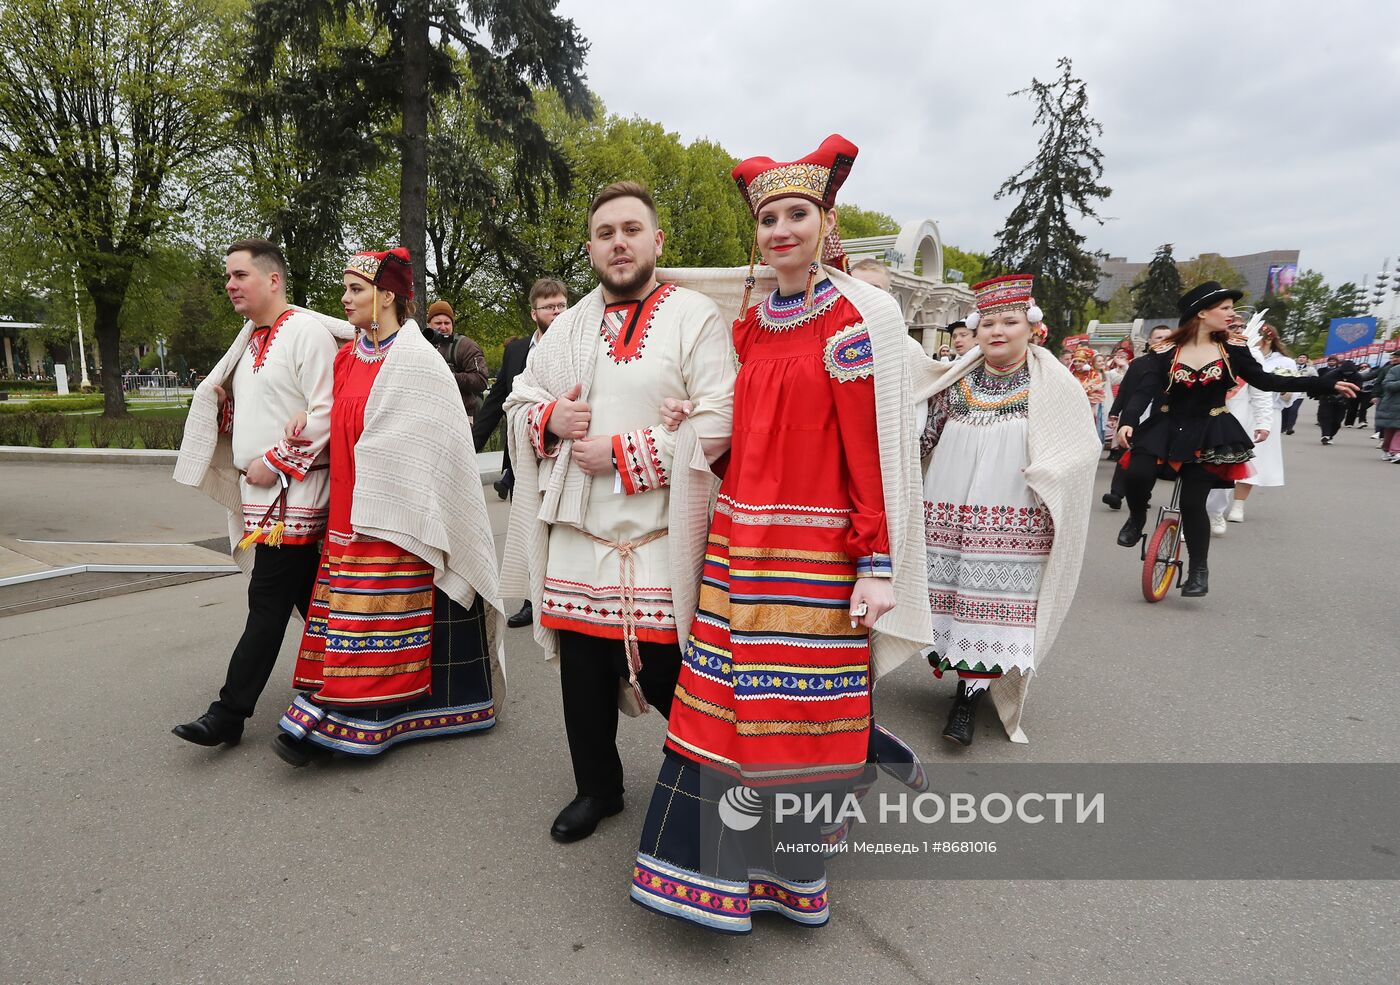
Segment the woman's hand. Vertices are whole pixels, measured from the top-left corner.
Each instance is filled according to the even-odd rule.
[[[211,384],[213,392],[215,394],[218,406],[222,406],[227,401],[227,395],[223,387],[217,384]]]
[[[681,423],[685,421],[694,409],[692,401],[673,398],[666,398],[661,407],[661,412],[663,425],[668,432],[673,432],[677,430]]]
[[[1269,437],[1270,431],[1265,429],[1256,429],[1253,433],[1253,440],[1255,444],[1260,444],[1266,441]]]
[[[305,439],[300,437],[307,423],[307,415],[304,411],[299,413],[287,423],[284,429],[284,439],[289,445],[305,447],[311,443],[309,439]]]
[[[1116,433],[1115,440],[1117,444],[1126,449],[1130,449],[1134,430],[1131,425],[1122,425],[1117,428]]]
[[[879,618],[895,606],[895,596],[891,579],[870,577],[857,579],[852,593],[849,612],[853,628],[858,624],[872,629]]]

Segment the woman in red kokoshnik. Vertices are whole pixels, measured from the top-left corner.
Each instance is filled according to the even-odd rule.
[[[490,535],[468,423],[455,382],[442,359],[413,321],[412,270],[406,249],[354,254],[345,268],[343,304],[357,335],[335,357],[330,442],[330,507],[322,564],[294,672],[294,685],[302,690],[282,717],[273,748],[291,765],[304,766],[316,750],[372,756],[410,739],[477,732],[494,726],[497,713],[486,628],[487,612],[500,609]],[[288,439],[294,442],[303,421],[288,424]]]
[[[1136,547],[1146,524],[1152,486],[1163,466],[1180,478],[1182,486],[1180,503],[1189,564],[1181,595],[1193,598],[1207,595],[1210,533],[1206,501],[1212,487],[1225,486],[1253,474],[1254,441],[1226,406],[1226,394],[1236,386],[1236,377],[1259,390],[1278,392],[1301,391],[1317,396],[1335,391],[1351,397],[1357,388],[1329,377],[1303,378],[1270,374],[1258,363],[1245,339],[1229,332],[1235,318],[1234,305],[1243,295],[1211,280],[1192,289],[1179,299],[1179,328],[1144,357],[1151,362],[1134,393],[1127,398],[1120,420],[1134,422],[1152,404],[1155,413],[1137,428],[1125,423],[1118,428],[1119,441],[1132,450],[1126,458],[1129,516],[1118,536],[1120,546]]]
[[[788,790],[838,789],[863,772],[868,758],[912,761],[912,751],[871,724],[873,678],[919,650],[930,633],[919,550],[917,448],[910,384],[909,342],[900,312],[890,296],[844,274],[836,231],[835,195],[851,167],[858,148],[834,134],[813,154],[791,164],[753,157],[732,172],[756,220],[755,250],[777,274],[778,290],[749,308],[749,289],[733,333],[739,369],[734,396],[733,439],[709,532],[698,611],[689,636],[668,723],[665,757],[642,835],[631,892],[633,900],[655,911],[728,933],[748,933],[753,912],[774,911],[807,926],[820,926],[828,919],[825,867],[821,857],[774,854],[774,839],[793,840],[793,824],[774,825],[767,797],[779,784]]]

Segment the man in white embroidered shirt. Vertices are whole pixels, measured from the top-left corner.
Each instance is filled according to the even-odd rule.
[[[578,796],[556,818],[550,834],[562,843],[588,837],[601,819],[622,810],[623,772],[615,741],[619,706],[631,711],[651,705],[667,715],[679,668],[678,615],[687,626],[694,610],[679,613],[673,603],[673,562],[668,514],[673,469],[696,469],[696,457],[673,462],[678,437],[660,425],[663,399],[683,392],[695,407],[690,422],[709,455],[727,447],[735,373],[730,332],[713,303],[701,294],[657,281],[655,269],[664,241],[649,192],[636,183],[619,183],[602,190],[590,208],[588,250],[601,285],[556,320],[517,379],[505,406],[517,479],[503,574],[503,592],[530,596],[536,601],[536,637],[560,663],[564,716]],[[709,474],[701,454],[698,468]]]
[[[327,446],[332,398],[332,371],[338,340],[314,314],[289,306],[286,296],[287,265],[278,246],[265,240],[249,239],[232,244],[226,258],[226,290],[235,312],[247,319],[251,333],[228,378],[212,381],[220,404],[219,428],[231,436],[233,464],[239,469],[243,538],[238,547],[254,550],[245,629],[231,657],[224,686],[205,714],[172,730],[178,737],[199,745],[236,744],[275,665],[293,607],[305,617],[317,573],[328,504]],[[293,445],[284,438],[285,425],[303,411],[308,420],[299,437],[310,441]]]

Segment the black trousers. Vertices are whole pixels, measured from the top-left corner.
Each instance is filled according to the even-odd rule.
[[[1282,410],[1282,415],[1281,428],[1283,432],[1288,433],[1294,430],[1300,410],[1303,405],[1303,401],[1296,401]]]
[[[1333,439],[1340,429],[1349,404],[1345,398],[1331,397],[1323,397],[1319,402],[1317,414],[1317,423],[1322,433],[1322,437]]]
[[[230,659],[225,683],[216,701],[211,704],[209,713],[225,721],[241,721],[250,717],[276,663],[293,607],[305,618],[319,569],[320,546],[316,544],[273,547],[260,543],[254,546],[254,564],[248,588],[248,613],[244,631]]]
[[[1206,508],[1206,500],[1211,490],[1217,486],[1219,480],[1199,464],[1182,464],[1179,474],[1182,482],[1179,504],[1181,510],[1183,533],[1189,555],[1189,567],[1207,563],[1210,542],[1209,518]],[[1150,505],[1151,494],[1160,467],[1153,456],[1133,452],[1127,472],[1126,494],[1131,516],[1145,518]]]
[[[566,733],[579,796],[611,797],[623,794],[623,768],[616,744],[619,684],[628,678],[623,642],[562,630],[559,634],[561,683]],[[677,644],[639,643],[642,666],[637,679],[647,702],[664,717],[668,716],[680,669],[680,652]]]

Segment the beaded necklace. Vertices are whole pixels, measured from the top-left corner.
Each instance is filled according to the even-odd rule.
[[[354,351],[356,358],[365,363],[376,363],[382,361],[390,348],[398,337],[398,333],[380,342],[377,351],[374,345],[369,339],[367,332],[362,331],[357,334]]]
[[[780,295],[775,291],[760,303],[758,312],[759,322],[762,327],[772,332],[785,332],[812,321],[835,305],[841,295],[829,279],[825,279],[814,289],[812,306],[804,306],[805,291],[789,296]]]

